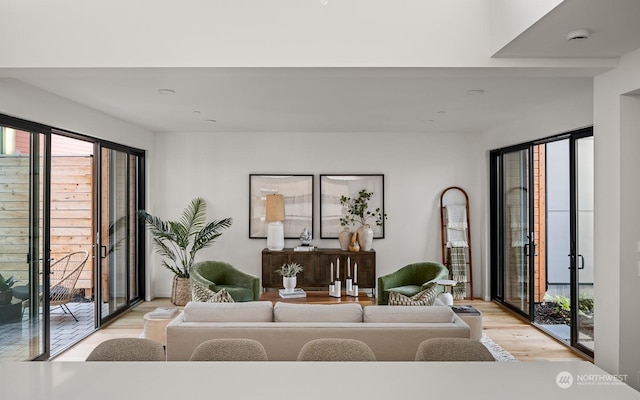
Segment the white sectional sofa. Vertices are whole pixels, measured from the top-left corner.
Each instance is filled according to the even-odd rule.
[[[328,305],[293,304],[278,302],[274,305],[268,301],[240,303],[188,303],[183,310],[167,327],[167,361],[188,360],[197,345],[209,339],[220,338],[249,338],[258,340],[265,348],[270,361],[295,361],[303,345],[308,341],[319,338],[348,338],[361,340],[369,345],[379,361],[413,361],[419,342],[429,338],[440,337],[470,337],[470,327],[447,306],[439,305],[427,307],[385,306],[361,306],[357,303]]]

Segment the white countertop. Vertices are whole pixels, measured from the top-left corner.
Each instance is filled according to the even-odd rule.
[[[28,399],[48,400],[65,399],[119,400],[130,399],[169,399],[173,400],[203,398],[268,399],[298,398],[303,399],[401,399],[431,399],[435,398],[458,399],[516,399],[521,400],[584,399],[640,399],[640,393],[589,363],[580,361],[554,362],[524,362],[331,362],[318,363],[310,362],[28,362],[0,363],[0,386],[3,399],[17,400]],[[560,384],[556,383],[559,375],[564,378]],[[567,388],[560,388],[561,383],[567,384]]]

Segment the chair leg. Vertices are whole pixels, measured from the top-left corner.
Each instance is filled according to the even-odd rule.
[[[65,314],[69,313],[74,319],[76,322],[80,322],[78,320],[72,312],[68,307],[66,304],[64,304],[59,306],[62,310],[64,314]]]
[[[71,314],[75,321],[78,322],[78,320],[72,312],[68,307],[66,304],[64,304],[60,307],[63,307],[63,311],[65,308],[69,313],[70,314]]]

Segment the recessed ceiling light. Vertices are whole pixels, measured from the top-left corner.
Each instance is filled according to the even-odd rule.
[[[202,113],[198,110],[195,110],[191,112],[194,114],[198,114]]]
[[[213,119],[208,119],[204,121],[206,122],[213,123],[217,123],[217,121]]]
[[[447,111],[441,110],[442,111],[438,111],[437,114],[439,114],[443,115],[447,113]]]
[[[474,90],[470,90],[466,91],[466,94],[469,95],[480,95],[484,94],[485,91],[480,89],[476,89]]]
[[[427,123],[432,123],[435,121],[432,119],[424,119],[426,120],[422,120],[422,122]]]
[[[585,40],[589,37],[590,33],[589,30],[585,29],[577,29],[571,31],[567,33],[566,39],[569,41],[580,41]]]
[[[162,95],[171,95],[175,94],[175,90],[164,88],[166,89],[158,89],[158,93]]]

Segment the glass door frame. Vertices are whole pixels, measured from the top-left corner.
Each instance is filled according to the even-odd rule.
[[[527,319],[532,323],[535,316],[535,291],[530,289],[532,282],[529,282],[529,303],[528,312],[524,312],[505,301],[505,281],[504,270],[505,266],[503,242],[505,233],[503,217],[504,205],[502,200],[504,179],[503,174],[504,167],[503,156],[508,153],[529,149],[529,160],[533,162],[533,150],[535,146],[561,140],[569,139],[570,187],[570,255],[570,271],[571,331],[570,346],[593,358],[594,352],[578,342],[578,323],[579,271],[577,267],[578,256],[577,251],[578,224],[577,207],[578,198],[577,185],[577,170],[576,141],[583,138],[593,136],[593,126],[542,139],[490,151],[490,248],[491,268],[490,281],[491,298]],[[534,274],[534,263],[535,251],[529,251],[528,264],[529,280],[532,281]],[[529,206],[529,232],[534,223],[535,213],[534,208]],[[528,192],[529,204],[533,204],[534,198],[534,190]],[[535,249],[535,242],[529,233],[529,249]],[[529,175],[529,185],[533,188],[533,172],[530,168]]]
[[[580,259],[584,260],[579,250],[579,227],[578,170],[579,166],[578,162],[577,145],[579,140],[589,137],[593,137],[593,130],[590,128],[574,132],[570,138],[569,152],[570,166],[570,200],[571,204],[570,221],[570,237],[571,247],[569,256],[570,260],[570,290],[571,312],[571,346],[586,354],[593,359],[594,355],[594,350],[587,347],[580,343],[579,339],[579,318],[580,274]]]
[[[49,358],[51,338],[50,334],[49,285],[50,233],[50,202],[51,128],[40,124],[0,114],[0,126],[10,128],[29,133],[29,191],[28,252],[25,260],[28,266],[30,300],[29,313],[29,330],[34,329],[34,320],[38,321],[35,327],[39,332],[38,353],[33,356],[29,355],[29,360],[45,360]],[[43,294],[38,291],[41,276]]]
[[[505,300],[505,274],[504,270],[507,262],[504,258],[503,243],[506,233],[504,229],[504,204],[502,200],[504,195],[504,171],[503,156],[507,154],[526,150],[529,163],[527,182],[529,188],[533,188],[533,177],[531,170],[533,155],[533,144],[527,143],[490,151],[490,205],[490,227],[491,247],[490,251],[491,259],[491,297],[520,315],[528,319],[532,319],[534,308],[534,292],[531,288],[531,283],[527,282],[528,288],[528,306],[526,311],[512,305]],[[530,231],[531,226],[534,220],[533,199],[533,190],[528,190],[527,195],[528,207],[527,212],[528,216],[527,237],[528,241],[526,248],[535,249],[535,243]],[[534,251],[529,251],[526,257],[529,281],[533,275],[533,264]]]
[[[38,353],[23,360],[44,361],[51,358],[51,338],[49,261],[51,257],[51,196],[52,134],[83,140],[93,143],[96,157],[96,163],[93,170],[94,179],[100,176],[99,159],[103,146],[127,153],[127,171],[130,171],[132,159],[135,159],[136,199],[135,209],[144,209],[146,185],[145,151],[107,141],[6,115],[0,113],[0,126],[31,133],[31,141],[30,152],[37,148],[38,152],[33,154],[30,166],[32,173],[38,171],[37,179],[32,177],[30,182],[29,238],[28,252],[30,252],[29,271],[30,284],[38,286],[42,278],[42,292],[39,296],[33,289],[32,298],[39,299],[39,303],[32,303],[32,307],[38,306],[38,317],[40,322],[36,329],[39,333]],[[136,217],[134,234],[135,259],[128,258],[127,275],[127,285],[132,269],[137,276],[135,282],[136,288],[133,293],[128,285],[126,293],[126,305],[106,318],[101,318],[100,297],[96,297],[94,305],[96,309],[94,331],[107,322],[145,300],[146,277],[145,258],[145,229],[143,221],[137,219],[137,215],[128,215],[128,221]],[[100,278],[99,257],[93,257],[93,266],[96,296],[101,296],[101,283],[95,279]],[[32,192],[33,186],[38,186],[40,198],[35,200]],[[94,184],[94,204],[98,198],[98,187]],[[127,186],[132,176],[127,172]],[[34,237],[40,240],[38,244],[33,244]],[[95,213],[100,214],[100,209],[94,206]],[[132,211],[128,204],[128,214]],[[127,202],[131,196],[128,191]],[[36,249],[40,254],[34,254]],[[92,243],[96,243],[95,236]]]
[[[135,156],[137,161],[136,170],[137,191],[136,209],[144,209],[145,200],[144,179],[145,175],[144,160],[144,151],[105,141],[96,141],[94,148],[94,154],[96,159],[95,180],[95,211],[96,231],[94,232],[95,254],[94,282],[102,282],[103,264],[103,249],[109,246],[108,239],[101,234],[103,221],[103,207],[105,207],[102,194],[109,189],[103,187],[103,176],[111,171],[103,171],[103,150],[113,150],[126,154],[126,189],[130,188],[131,182],[131,156]],[[109,313],[104,313],[101,306],[97,306],[96,315],[98,326],[108,322],[129,309],[133,306],[144,301],[145,291],[145,232],[144,221],[137,219],[137,215],[127,215],[125,227],[131,227],[131,218],[136,218],[136,231],[130,234],[135,235],[136,257],[136,272],[138,276],[136,289],[138,296],[130,297],[131,289],[130,284],[131,260],[127,257],[126,280],[126,298],[125,305]],[[104,289],[102,284],[96,286],[95,296],[97,305],[101,305]],[[127,190],[126,201],[128,210],[131,201],[129,189]],[[130,241],[126,240],[126,253],[130,254]]]

